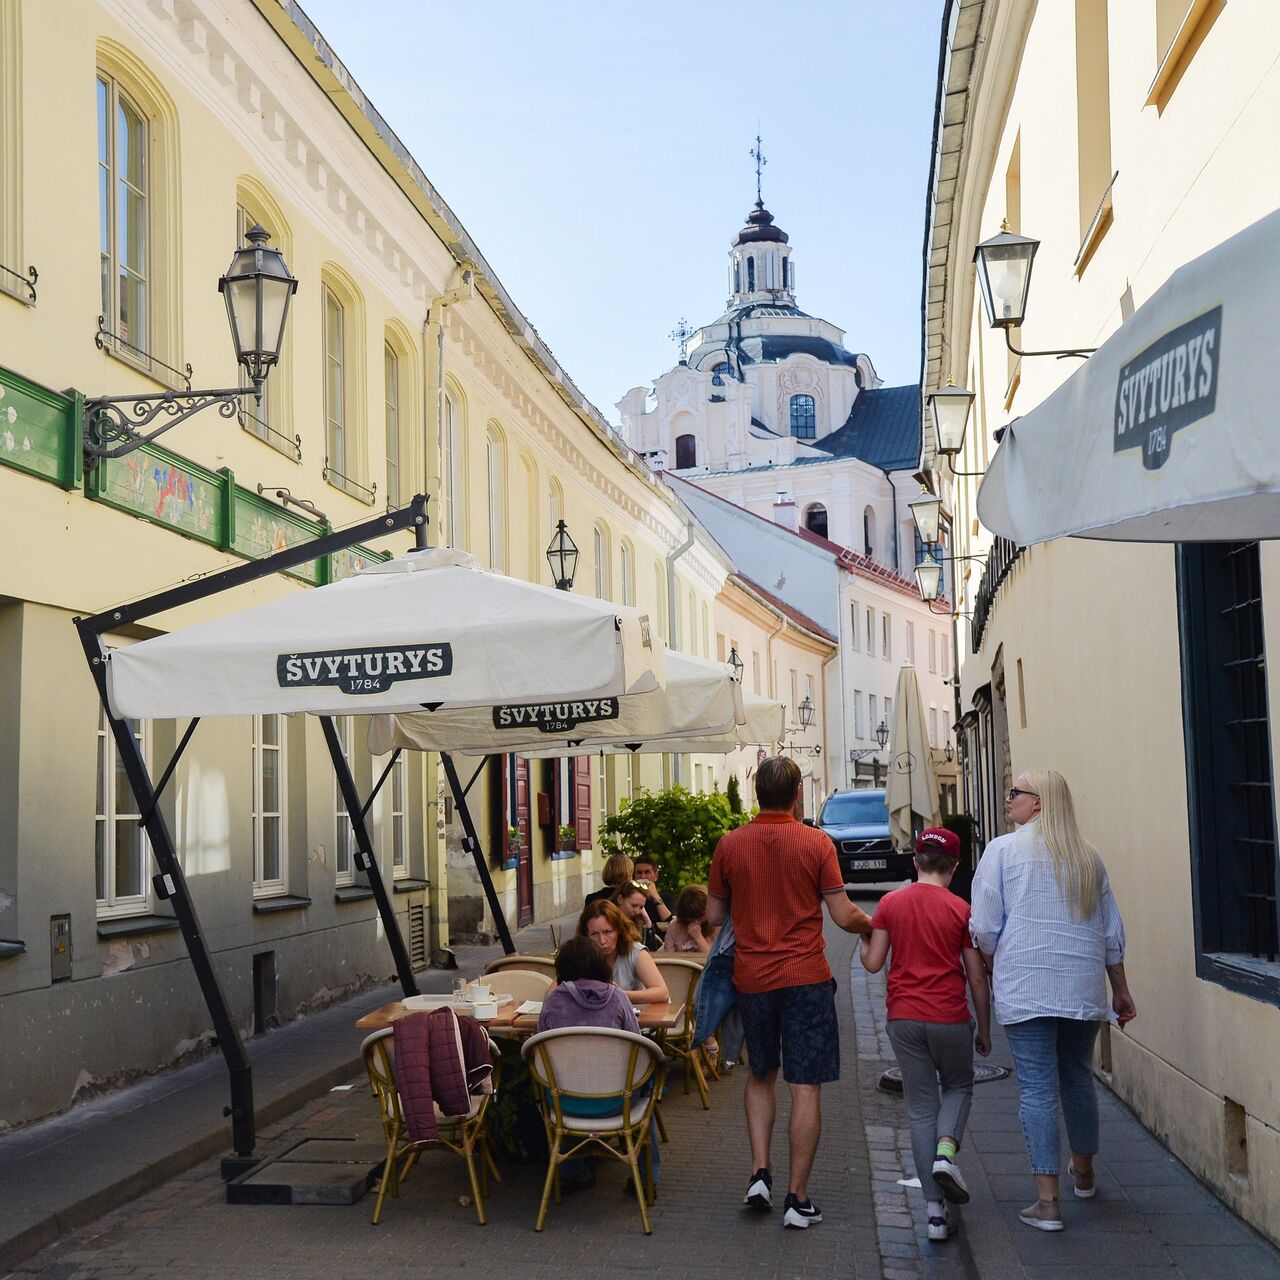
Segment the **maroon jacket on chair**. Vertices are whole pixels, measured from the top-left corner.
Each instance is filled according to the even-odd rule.
[[[430,1141],[438,1135],[436,1107],[446,1116],[462,1116],[470,1112],[472,1095],[492,1091],[492,1067],[489,1038],[481,1026],[472,1018],[459,1019],[451,1008],[408,1014],[393,1023],[397,1085],[411,1141]]]

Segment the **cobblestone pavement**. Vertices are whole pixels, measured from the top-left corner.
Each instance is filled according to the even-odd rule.
[[[19,1264],[10,1277],[47,1280],[243,1278],[439,1277],[518,1274],[522,1280],[564,1280],[565,1275],[661,1274],[662,1280],[840,1276],[860,1280],[1100,1280],[1201,1275],[1210,1269],[1227,1280],[1280,1279],[1280,1254],[1232,1215],[1148,1134],[1108,1092],[1102,1089],[1103,1142],[1097,1202],[1064,1202],[1067,1231],[1052,1237],[1021,1227],[1015,1214],[1031,1195],[1013,1080],[978,1086],[961,1161],[974,1198],[964,1209],[960,1235],[943,1246],[926,1241],[920,1191],[901,1185],[913,1172],[902,1102],[875,1087],[893,1055],[884,1030],[883,978],[867,976],[855,962],[853,939],[829,928],[828,953],[840,983],[843,1079],[823,1092],[825,1131],[810,1185],[825,1222],[804,1232],[782,1230],[779,1212],[759,1217],[740,1206],[749,1160],[741,1109],[742,1067],[712,1086],[712,1109],[707,1113],[675,1083],[663,1106],[669,1131],[651,1237],[643,1236],[635,1203],[624,1192],[622,1167],[602,1166],[597,1186],[552,1205],[543,1234],[532,1230],[545,1168],[505,1165],[488,1199],[489,1223],[477,1228],[461,1161],[444,1151],[424,1156],[398,1200],[389,1200],[380,1227],[371,1227],[372,1196],[348,1208],[228,1206],[216,1159],[206,1161]],[[264,1149],[277,1152],[305,1137],[340,1135],[379,1139],[376,1114],[361,1077],[264,1130]],[[781,1089],[775,1149],[775,1182],[785,1184],[786,1092]],[[991,1061],[1009,1065],[1008,1051],[999,1039]]]

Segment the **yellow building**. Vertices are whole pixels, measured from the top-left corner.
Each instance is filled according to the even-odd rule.
[[[953,382],[976,393],[967,440],[952,469],[926,442],[960,555],[986,555],[958,591],[961,737],[968,803],[986,840],[1004,830],[1000,797],[1017,771],[1040,765],[1061,769],[1073,787],[1085,832],[1101,847],[1129,931],[1127,966],[1140,1015],[1123,1033],[1103,1030],[1097,1069],[1175,1154],[1259,1229],[1280,1240],[1280,974],[1277,939],[1274,765],[1279,721],[1270,716],[1264,677],[1216,700],[1199,719],[1184,714],[1183,695],[1208,686],[1214,664],[1244,661],[1259,678],[1275,658],[1280,622],[1280,548],[1273,542],[1218,546],[1136,545],[1066,539],[1023,549],[993,538],[978,523],[974,496],[1001,427],[1039,404],[1079,366],[1077,360],[1016,355],[987,323],[971,266],[975,245],[1007,227],[1040,240],[1024,325],[1009,336],[1020,351],[1097,347],[1180,266],[1280,206],[1280,175],[1272,161],[1280,109],[1280,7],[1218,0],[951,0],[946,9],[925,256],[926,394]],[[1235,616],[1254,626],[1255,646],[1231,659],[1221,622]]]
[[[727,570],[703,540],[689,539],[684,513],[575,389],[435,189],[300,11],[274,0],[0,1],[0,525],[9,552],[0,571],[0,970],[0,1123],[21,1123],[70,1105],[79,1092],[167,1064],[209,1044],[208,1017],[194,1002],[174,917],[160,897],[71,619],[362,520],[421,491],[430,494],[431,540],[468,548],[485,566],[550,583],[544,551],[560,518],[582,549],[574,590],[640,605],[688,651],[711,653],[710,610]],[[269,716],[202,724],[162,801],[239,1026],[261,1030],[392,970],[317,723]],[[547,767],[498,758],[472,793],[473,809],[512,924],[579,903],[599,817],[633,786],[661,783],[664,761]],[[235,417],[198,413],[137,453],[85,466],[83,398],[240,386],[217,280],[253,223],[262,223],[298,281],[281,355],[260,406],[247,396]],[[416,964],[424,964],[458,932],[486,930],[475,873],[432,757],[401,759],[371,812],[375,845]],[[410,544],[401,534],[158,620],[171,627],[313,586]],[[184,727],[168,722],[136,726],[154,775],[165,766]],[[358,720],[340,726],[362,794],[380,774]],[[125,645],[154,631],[133,629],[110,639]]]

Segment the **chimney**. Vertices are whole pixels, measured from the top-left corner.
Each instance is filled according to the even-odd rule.
[[[797,516],[796,505],[788,493],[781,490],[777,492],[773,506],[773,519],[775,523],[793,532],[797,530]]]

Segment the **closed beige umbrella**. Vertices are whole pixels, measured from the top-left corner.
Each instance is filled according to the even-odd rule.
[[[891,839],[896,850],[912,850],[916,828],[940,825],[939,791],[916,674],[912,665],[904,664],[900,671],[895,694],[894,715],[888,746],[889,759],[886,795]]]

